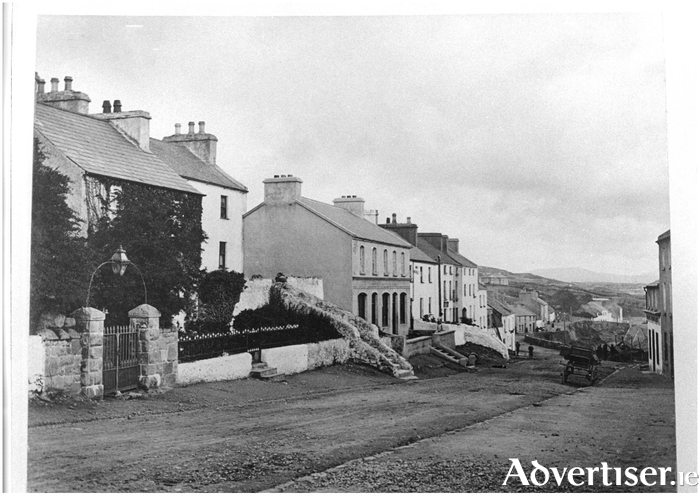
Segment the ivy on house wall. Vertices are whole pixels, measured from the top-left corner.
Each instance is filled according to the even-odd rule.
[[[128,323],[128,311],[145,302],[145,293],[139,270],[145,282],[148,303],[161,311],[161,326],[169,328],[173,316],[183,310],[189,312],[194,303],[197,285],[200,279],[201,247],[206,238],[201,222],[202,212],[201,196],[108,178],[98,178],[106,194],[94,197],[103,203],[102,208],[92,210],[103,214],[90,223],[88,230],[88,245],[97,253],[101,260],[108,260],[120,245],[125,249],[129,258],[138,267],[128,267],[123,277],[114,276],[106,266],[96,274],[91,293],[91,306],[107,310],[106,325]]]
[[[81,221],[65,201],[70,192],[70,179],[57,170],[44,164],[48,155],[35,137],[34,144],[32,188],[31,243],[30,270],[30,317],[31,329],[35,329],[40,316],[45,313],[59,313],[66,314],[84,305],[89,279],[94,262],[94,255],[86,245],[85,239],[79,236],[79,225]]]

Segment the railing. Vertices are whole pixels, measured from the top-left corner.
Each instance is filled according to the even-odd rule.
[[[237,354],[255,350],[310,343],[340,338],[339,334],[331,327],[322,330],[305,327],[300,327],[297,323],[283,326],[271,327],[239,331],[234,329],[226,333],[214,333],[192,336],[180,335],[179,340],[179,363],[189,362],[221,356],[225,354]]]

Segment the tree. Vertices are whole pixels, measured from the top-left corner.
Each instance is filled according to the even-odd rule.
[[[202,205],[201,196],[126,181],[103,179],[105,190],[114,194],[105,199],[105,209],[113,208],[111,212],[103,217],[92,227],[88,237],[89,244],[100,256],[102,260],[107,260],[121,244],[126,251],[129,259],[139,268],[129,267],[123,277],[116,277],[107,270],[98,271],[93,284],[92,306],[108,309],[107,324],[120,324],[128,322],[127,312],[146,301],[140,271],[145,282],[147,293],[147,302],[161,311],[161,326],[169,327],[173,317],[181,311],[189,312],[194,304],[196,289],[200,279],[201,247],[206,237],[201,225]]]
[[[70,192],[70,179],[60,172],[45,164],[48,156],[35,137],[34,144],[32,189],[30,285],[30,315],[31,329],[34,329],[42,313],[55,312],[66,314],[84,305],[90,273],[90,266],[93,257],[85,242],[85,238],[79,236],[79,219],[74,211],[68,206],[66,199]]]

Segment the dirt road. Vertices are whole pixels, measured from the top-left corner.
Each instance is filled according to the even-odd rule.
[[[403,382],[363,367],[348,365],[291,376],[283,383],[267,383],[254,380],[201,384],[131,399],[113,399],[97,403],[74,401],[47,403],[34,400],[30,406],[29,457],[29,490],[37,492],[145,492],[162,491],[251,492],[274,488],[287,491],[499,491],[511,457],[562,464],[593,464],[675,466],[673,432],[673,383],[631,369],[621,370],[598,387],[581,389],[559,383],[557,359],[551,351],[537,348],[536,359],[512,363],[507,369],[483,368],[477,373],[459,372],[428,358],[420,364],[418,381]]]

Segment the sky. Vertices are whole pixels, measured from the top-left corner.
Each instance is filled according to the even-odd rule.
[[[670,228],[664,48],[661,15],[644,13],[604,14],[539,14],[375,16],[268,16],[222,17],[40,16],[37,21],[36,70],[43,79],[74,77],[73,88],[91,96],[91,112],[100,113],[102,100],[121,100],[124,110],[145,110],[151,114],[151,136],[159,139],[174,133],[174,123],[206,121],[206,131],[218,136],[218,165],[249,188],[248,209],[263,201],[263,180],[277,174],[292,174],[303,179],[302,196],[330,203],[342,194],[363,197],[367,209],[378,209],[381,222],[395,212],[400,222],[410,216],[421,232],[440,232],[460,240],[460,252],[477,264],[518,272],[541,268],[578,267],[599,272],[635,275],[658,270],[657,236]]]

